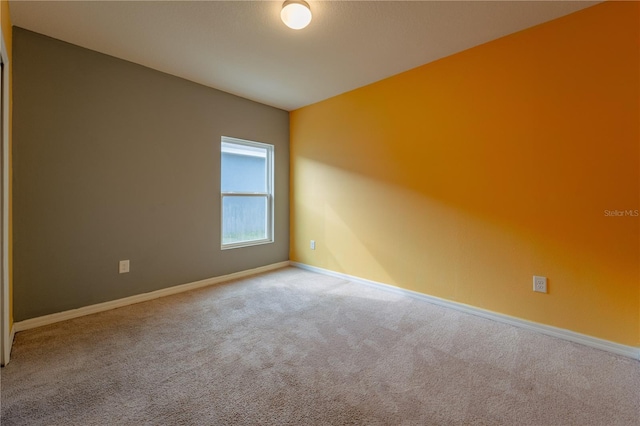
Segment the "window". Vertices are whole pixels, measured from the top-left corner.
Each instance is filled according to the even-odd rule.
[[[221,142],[221,181],[222,229],[222,249],[226,249],[273,242],[273,165],[274,149],[273,145],[237,139],[223,136]]]

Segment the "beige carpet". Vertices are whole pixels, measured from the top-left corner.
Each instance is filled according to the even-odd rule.
[[[293,268],[286,268],[274,272],[19,333],[15,340],[12,361],[1,373],[1,425],[476,425],[639,425],[640,413],[640,362],[433,305],[424,301]]]

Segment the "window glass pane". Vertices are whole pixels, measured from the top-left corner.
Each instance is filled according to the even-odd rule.
[[[222,243],[227,244],[247,241],[267,239],[267,196],[224,196],[222,199],[223,208]]]
[[[262,193],[267,192],[267,150],[263,148],[247,146],[225,142],[223,141],[221,155],[221,177],[222,181],[221,186],[222,192],[258,192]]]

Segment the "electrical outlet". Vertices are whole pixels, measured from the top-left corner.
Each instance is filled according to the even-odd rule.
[[[315,240],[311,240],[310,243],[310,248],[311,250],[315,250],[316,246],[316,244]]]
[[[121,260],[119,263],[119,273],[128,273],[130,270],[130,261],[128,260]]]
[[[547,293],[547,278],[545,277],[537,276],[533,276],[533,291],[536,292]]]

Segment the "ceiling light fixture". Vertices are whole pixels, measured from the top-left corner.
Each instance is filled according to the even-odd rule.
[[[304,28],[310,23],[312,16],[308,2],[301,0],[288,0],[283,3],[281,14],[281,20],[289,27],[296,30]]]

